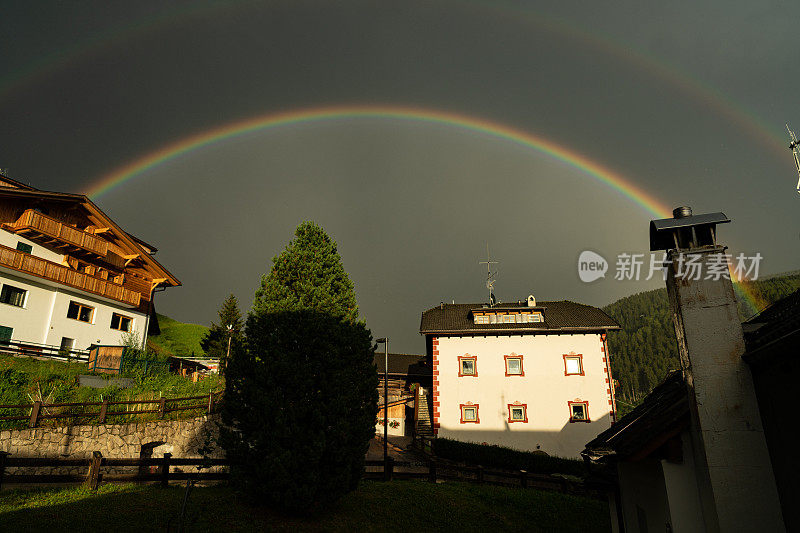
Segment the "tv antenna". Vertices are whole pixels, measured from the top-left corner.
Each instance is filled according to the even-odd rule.
[[[790,142],[789,147],[793,154],[794,159],[795,163],[798,173],[798,181],[796,189],[799,194],[800,192],[800,143],[798,143],[798,140],[793,131],[789,127],[786,123],[786,128],[789,134],[790,138]]]
[[[489,247],[487,242],[487,261],[480,261],[479,264],[487,264],[487,274],[486,287],[489,292],[489,303],[491,307],[497,302],[493,294],[493,287],[496,280],[497,271],[493,272],[491,270],[491,264],[499,264],[499,261],[494,261],[490,260]]]

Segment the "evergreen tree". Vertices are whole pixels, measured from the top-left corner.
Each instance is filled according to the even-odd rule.
[[[308,221],[300,224],[295,231],[295,240],[291,241],[284,251],[273,259],[273,265],[269,274],[262,277],[260,289],[256,291],[253,309],[253,313],[288,311],[307,309],[315,310],[353,322],[358,319],[358,310],[353,284],[344,269],[334,240],[317,224]]]
[[[358,312],[353,286],[343,268],[334,242],[318,225],[305,222],[297,228],[295,240],[274,260],[271,272],[263,278],[245,328],[245,342],[231,359],[226,375],[226,389],[220,442],[236,465],[231,468],[232,482],[251,498],[293,512],[306,514],[325,507],[356,487],[363,472],[365,455],[375,431],[378,377],[373,361],[375,347],[365,323],[357,321]]]
[[[223,302],[218,312],[219,324],[212,323],[209,330],[205,336],[201,339],[200,344],[207,356],[220,360],[220,371],[223,372],[227,365],[226,357],[228,349],[228,342],[230,336],[232,344],[241,342],[243,323],[241,315],[238,306],[238,300],[235,295],[230,294]],[[227,326],[231,326],[230,332]]]

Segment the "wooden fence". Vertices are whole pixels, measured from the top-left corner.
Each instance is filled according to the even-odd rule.
[[[230,472],[201,472],[198,467],[230,466],[231,462],[227,459],[173,458],[168,452],[161,458],[144,458],[124,459],[104,458],[99,451],[95,451],[90,459],[37,458],[14,458],[0,451],[0,488],[5,484],[60,483],[85,483],[95,490],[100,482],[157,482],[166,487],[170,482],[191,479],[199,481],[221,481],[230,479]],[[390,456],[385,464],[382,460],[365,462],[364,479],[391,481],[395,479],[422,479],[434,483],[446,480],[511,487],[530,488],[589,496],[604,499],[605,495],[586,488],[583,483],[552,475],[531,473],[521,470],[516,472],[488,470],[480,466],[460,466],[433,461],[416,463],[394,460]],[[87,466],[87,474],[6,474],[5,469],[13,467],[70,467]],[[105,474],[101,471],[105,467],[139,467],[139,472],[135,474]],[[193,466],[198,472],[174,472],[170,469],[176,466]],[[146,472],[147,467],[156,467],[157,472]]]
[[[69,362],[79,362],[84,363],[88,362],[89,354],[89,350],[66,350],[56,346],[36,343],[8,340],[0,342],[0,353],[5,353],[13,355],[23,355],[43,357]]]
[[[219,466],[229,466],[230,462],[226,459],[172,458],[168,452],[161,458],[106,458],[98,451],[94,451],[90,459],[38,458],[16,458],[0,451],[0,488],[5,484],[24,484],[47,483],[65,484],[70,483],[85,483],[94,490],[102,482],[157,482],[166,487],[170,481],[180,481],[190,479],[201,481],[221,481],[229,478],[229,472],[178,472],[170,470],[176,466],[210,467]],[[80,467],[87,467],[87,474],[7,474],[6,469],[14,467]],[[139,472],[128,474],[110,474],[101,472],[104,467],[138,467]],[[154,473],[146,471],[148,467],[157,467]]]
[[[154,400],[139,400],[108,402],[59,403],[47,404],[37,401],[31,404],[13,405],[0,405],[0,410],[9,409],[30,410],[29,414],[13,416],[0,416],[0,421],[9,421],[28,420],[28,427],[36,427],[41,419],[94,419],[98,423],[105,423],[109,417],[120,416],[132,416],[156,413],[160,419],[168,413],[189,410],[205,410],[207,414],[211,414],[218,403],[223,391],[211,392],[207,395],[172,398],[162,398]],[[145,406],[150,408],[128,410],[129,406]],[[182,404],[178,402],[191,402],[196,401],[198,403]],[[126,406],[123,411],[118,406]],[[69,412],[55,412],[65,410]]]

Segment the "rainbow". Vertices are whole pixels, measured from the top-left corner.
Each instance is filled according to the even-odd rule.
[[[507,2],[479,0],[451,0],[456,5],[470,5],[484,12],[489,11],[498,17],[506,17],[510,23],[516,24],[523,20],[541,30],[550,32],[582,44],[594,52],[600,52],[621,62],[626,63],[679,90],[748,132],[766,148],[783,159],[786,152],[786,141],[771,126],[718,89],[650,54],[635,50],[618,40],[597,33],[596,29],[581,27],[544,14],[529,7]],[[67,68],[94,53],[173,25],[176,21],[189,17],[213,16],[216,12],[247,7],[248,3],[241,0],[222,2],[207,0],[186,6],[173,6],[128,22],[122,26],[108,28],[70,47],[63,47],[42,56],[20,68],[6,72],[0,79],[0,102],[27,85],[40,80],[58,70]]]
[[[312,108],[267,114],[229,123],[177,140],[143,156],[107,174],[87,187],[85,194],[95,200],[122,184],[139,176],[160,165],[195,151],[239,137],[273,128],[309,123],[327,122],[348,119],[388,119],[445,125],[481,134],[489,138],[504,140],[547,155],[583,173],[608,186],[641,207],[650,215],[660,218],[667,218],[673,216],[669,208],[618,173],[583,155],[538,135],[486,119],[448,112],[414,107],[392,106],[341,106]],[[764,307],[758,296],[744,285],[734,283],[737,294],[745,300],[754,311]]]
[[[189,136],[167,145],[109,173],[88,187],[86,193],[95,200],[115,187],[159,165],[193,151],[251,133],[277,127],[295,125],[312,122],[321,122],[360,118],[377,119],[389,119],[446,125],[482,134],[488,137],[508,141],[524,147],[536,150],[579,170],[612,188],[642,207],[650,214],[661,218],[672,216],[669,208],[619,174],[577,152],[537,135],[486,119],[442,111],[413,107],[391,106],[336,106],[312,108],[268,114],[229,123]]]

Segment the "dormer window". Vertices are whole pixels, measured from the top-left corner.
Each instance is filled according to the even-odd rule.
[[[516,321],[516,316],[518,315],[512,314],[506,314],[508,315],[503,315],[502,320],[503,323],[515,323]]]
[[[489,322],[489,316],[485,314],[476,314],[474,318],[474,323],[477,324],[488,324]]]

